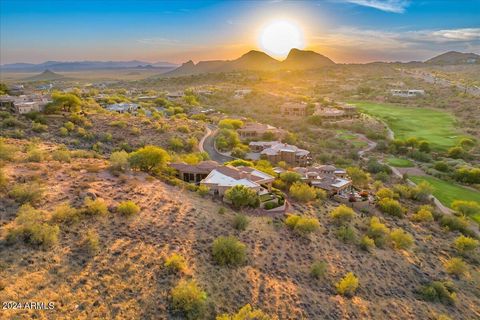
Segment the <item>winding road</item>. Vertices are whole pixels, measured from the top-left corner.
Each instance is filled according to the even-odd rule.
[[[221,153],[216,149],[215,144],[214,138],[218,130],[216,126],[210,124],[206,126],[206,134],[202,138],[199,143],[199,148],[200,152],[205,152],[209,154],[210,159],[222,163],[226,162],[236,159],[232,157]]]

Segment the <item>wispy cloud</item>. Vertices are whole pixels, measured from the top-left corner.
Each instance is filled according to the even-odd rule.
[[[451,50],[461,51],[480,52],[480,28],[466,28],[434,30],[395,31],[370,30],[354,28],[341,28],[333,32],[312,38],[311,42],[316,44],[321,48],[325,48],[337,52],[342,52],[342,60],[356,60],[360,57],[362,61],[368,61],[374,59],[395,61],[399,59],[403,61],[425,59],[439,53]]]
[[[396,13],[404,13],[410,2],[409,0],[341,0],[341,1],[363,6],[374,8],[382,11]]]

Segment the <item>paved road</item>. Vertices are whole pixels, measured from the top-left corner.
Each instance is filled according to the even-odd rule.
[[[211,160],[218,161],[216,162],[222,163],[234,160],[234,158],[230,156],[222,154],[215,149],[214,142],[214,138],[217,132],[218,128],[212,125],[207,125],[207,132],[205,136],[201,140],[199,143],[199,147],[200,151],[203,151],[208,153]]]

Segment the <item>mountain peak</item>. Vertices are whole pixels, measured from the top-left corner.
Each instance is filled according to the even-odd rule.
[[[282,66],[289,69],[313,69],[330,65],[333,65],[334,63],[331,59],[316,52],[309,50],[301,50],[296,48],[292,48],[289,53],[286,59],[282,62]]]
[[[442,54],[436,56],[424,62],[431,64],[452,65],[461,64],[480,64],[480,55],[473,53],[465,53],[454,51],[449,51]]]

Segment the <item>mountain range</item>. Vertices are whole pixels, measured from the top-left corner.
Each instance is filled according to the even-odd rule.
[[[151,68],[166,69],[175,69],[178,65],[168,62],[162,62],[164,61],[153,63],[136,60],[132,60],[130,61],[75,61],[69,62],[53,61],[49,61],[38,64],[26,63],[21,63],[5,64],[0,66],[0,71],[17,72],[32,72],[43,71],[47,69],[53,71],[61,71],[66,72],[71,71],[94,70],[117,69],[129,69],[133,68],[137,69],[140,68],[147,69]]]
[[[480,64],[480,55],[473,53],[464,53],[453,51],[448,52],[444,53],[430,59],[424,62],[428,64],[443,65],[448,65],[469,64]]]
[[[286,59],[281,61],[275,59],[263,52],[254,50],[248,52],[237,59],[233,60],[224,60],[202,61],[195,64],[191,60],[183,64],[175,70],[165,73],[166,76],[175,76],[191,74],[197,74],[213,72],[223,72],[249,70],[271,71],[276,70],[296,70],[313,69],[327,66],[336,65],[333,61],[327,57],[313,51],[308,51],[296,49],[291,49]]]

